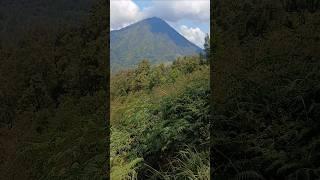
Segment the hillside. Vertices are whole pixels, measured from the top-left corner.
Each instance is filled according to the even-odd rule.
[[[148,59],[151,64],[157,64],[161,62],[169,62],[173,61],[176,57],[180,56],[198,54],[202,49],[198,47],[189,41],[177,32],[169,25],[163,20],[159,18],[153,17],[154,18],[149,18],[136,23],[119,30],[111,31],[110,38],[111,68],[113,72],[120,69],[124,69],[132,67],[143,59]]]
[[[209,68],[208,63],[204,63],[196,56],[188,56],[190,57],[179,58],[170,65],[161,64],[157,66],[151,66],[148,61],[143,61],[139,63],[137,68],[119,72],[111,77],[111,142],[110,147],[111,175],[111,179],[194,179],[194,177],[199,177],[196,179],[209,180],[209,151],[208,147],[209,139],[209,97],[210,93],[209,84]]]

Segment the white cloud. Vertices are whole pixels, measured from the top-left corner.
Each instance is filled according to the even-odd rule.
[[[111,30],[118,29],[122,28],[140,20],[148,17],[152,17],[156,16],[161,18],[167,21],[173,22],[177,22],[181,20],[185,19],[193,21],[197,23],[209,22],[210,18],[210,0],[175,0],[171,1],[167,0],[154,0],[149,7],[145,7],[143,10],[132,0],[111,0],[110,5],[111,5],[110,20],[110,26]]]
[[[201,23],[210,23],[210,0],[175,0],[171,1],[167,0],[153,0],[149,7],[145,7],[144,9],[140,9],[138,5],[132,0],[111,0],[110,5],[111,5],[110,20],[110,26],[111,30],[114,30],[122,28],[138,21],[150,17],[159,17],[165,20],[187,39],[202,48],[203,48],[204,39],[206,34],[198,27],[190,27],[190,28],[185,25],[179,25],[182,23],[181,20],[186,20],[193,21],[194,24]]]
[[[188,28],[187,26],[184,25],[180,26],[179,32],[187,39],[203,49],[204,39],[206,35],[203,31],[199,30],[201,29],[197,27],[195,28],[191,28],[193,27]]]
[[[110,26],[111,30],[119,29],[129,25],[140,20],[144,18],[144,14],[143,14],[138,6],[131,0],[111,0],[110,5]]]
[[[144,13],[148,16],[156,16],[166,20],[169,21],[175,22],[184,19],[192,20],[198,22],[209,22],[210,18],[210,0],[177,0],[173,1],[163,0],[159,0],[157,1],[153,1],[153,5],[152,6],[145,9]]]

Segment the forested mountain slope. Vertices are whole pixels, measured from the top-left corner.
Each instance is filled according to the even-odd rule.
[[[118,30],[111,31],[110,40],[111,65],[112,71],[116,71],[122,69],[131,68],[139,62],[144,59],[148,59],[151,64],[155,64],[168,62],[172,62],[177,56],[192,55],[197,54],[202,51],[201,49],[189,41],[181,35],[163,20],[154,16],[153,18],[149,18],[128,26],[122,29]]]

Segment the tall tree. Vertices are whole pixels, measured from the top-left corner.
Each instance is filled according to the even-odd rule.
[[[206,34],[204,45],[205,57],[207,61],[208,61],[208,60],[210,57],[210,38],[208,34]]]

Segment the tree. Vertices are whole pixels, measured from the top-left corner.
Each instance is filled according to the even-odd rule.
[[[135,83],[136,85],[134,89],[137,91],[144,89],[148,89],[150,80],[149,81],[150,68],[150,64],[148,60],[144,60],[139,63],[137,68],[135,72],[136,75],[135,79]]]
[[[208,63],[208,59],[210,58],[210,38],[208,34],[206,34],[204,45],[204,49],[205,57]]]
[[[199,58],[200,62],[201,65],[205,63],[204,58],[205,60],[205,57],[203,53],[204,52],[200,52],[199,54]]]

